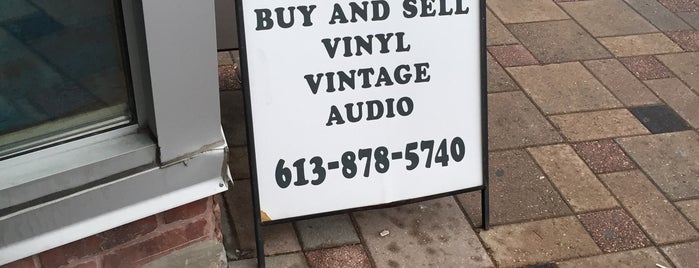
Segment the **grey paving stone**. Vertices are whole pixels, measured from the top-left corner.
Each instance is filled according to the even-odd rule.
[[[627,106],[636,106],[652,104],[656,104],[660,102],[658,98],[641,82],[616,59],[603,60],[587,61],[583,63],[623,104]]]
[[[230,251],[240,250],[250,253],[255,247],[255,243],[252,214],[252,200],[250,180],[241,180],[235,182],[235,185],[225,192],[223,194],[224,200],[227,204],[233,220],[234,233],[235,231],[240,248],[236,249],[227,249]],[[239,256],[243,258],[248,256]]]
[[[514,44],[518,43],[518,41],[491,11],[487,10],[486,16],[487,26],[487,46],[494,45]]]
[[[332,216],[322,217],[299,221],[295,223],[304,250],[310,250],[325,247],[333,247],[348,244],[361,243],[348,214],[341,214]]]
[[[559,5],[594,36],[598,37],[635,34],[657,32],[656,28],[637,13],[621,0],[591,0],[589,1],[581,1],[561,3]]]
[[[276,224],[262,227],[264,241],[265,255],[276,255],[281,254],[302,251],[295,231],[291,223],[285,223],[283,224]]]
[[[542,109],[545,114],[552,114],[565,113],[618,107],[623,106],[617,99],[578,62],[571,63],[553,64],[541,66],[535,66],[513,67],[507,69],[521,86],[523,90],[527,92],[538,106]]]
[[[493,92],[512,91],[519,90],[519,88],[514,81],[489,53],[487,53],[487,67],[488,81],[487,88],[488,92]]]
[[[691,88],[693,89],[695,93],[699,94],[699,52],[687,52],[689,53],[684,53],[665,55],[658,55],[657,58],[664,64]]]
[[[518,224],[497,226],[487,231],[479,233],[484,243],[489,249],[498,266],[523,266],[528,264],[543,263],[558,260],[594,255],[601,253],[601,251],[574,215],[569,217],[555,218]]]
[[[627,153],[650,177],[671,200],[674,200],[699,197],[699,152],[699,134],[694,131],[679,132],[669,133],[638,137],[622,138],[616,140]]]
[[[525,150],[515,150],[490,153],[489,160],[490,225],[497,225],[560,216],[569,215],[573,213]],[[481,200],[481,195],[479,191],[459,195],[458,199],[466,211],[471,221],[475,227],[482,227]]]
[[[492,262],[452,196],[438,199],[391,208],[363,211],[354,213],[362,237],[377,267],[493,267]],[[382,237],[380,233],[385,230],[390,231],[388,235]]]
[[[571,147],[565,144],[529,148],[527,149],[532,155],[534,159],[548,176],[551,181],[561,193],[573,210],[577,212],[582,212],[612,208],[618,206],[618,204],[609,192]]]
[[[604,174],[600,175],[600,179],[604,182],[642,228],[656,244],[663,244],[684,241],[691,239],[699,238],[699,234],[674,206],[670,203],[665,198],[645,176],[642,172],[636,170],[614,173]]]
[[[537,21],[554,20],[566,19],[569,18],[556,4],[549,0],[489,0],[487,4],[491,9],[505,24],[512,23],[517,23]],[[525,10],[528,12],[523,12]]]
[[[684,21],[692,26],[695,30],[699,31],[699,12],[679,12],[681,13],[677,13]]]
[[[682,268],[699,267],[699,241],[674,245],[670,246],[662,247],[662,250],[678,268]]]
[[[659,29],[663,31],[673,31],[691,29],[691,27],[680,18],[661,4],[656,0],[623,0],[626,2]]]
[[[558,267],[563,268],[587,267],[604,268],[632,267],[637,268],[658,268],[657,264],[663,265],[665,267],[672,267],[669,263],[657,249],[650,247],[651,248],[646,248],[614,253],[595,256],[565,261],[557,263]]]
[[[227,249],[231,251],[239,250],[245,254],[240,257],[247,257],[254,256],[256,243],[254,233],[254,222],[252,218],[252,198],[250,184],[249,180],[240,180],[230,189],[224,193],[224,198],[227,203],[228,207],[233,219],[234,230],[236,233],[240,248],[236,249]],[[299,251],[301,250],[296,233],[290,223],[264,226],[262,230],[266,255],[271,255]]]
[[[693,199],[695,200],[691,200],[679,201],[675,203],[676,207],[683,213],[696,228],[699,228],[699,199]]]
[[[543,144],[547,144],[559,142],[563,140],[557,132],[529,100],[520,90],[515,92],[508,92],[488,94],[488,110],[489,148],[493,150]]]
[[[267,267],[282,268],[308,268],[305,256],[301,253],[293,253],[289,254],[272,256],[265,257],[265,263]],[[257,268],[257,258],[252,259],[248,259],[228,262],[228,268]]]
[[[629,108],[630,112],[653,134],[673,132],[686,130],[690,130],[691,128],[682,118],[669,107],[663,104],[664,105],[659,105],[636,107]]]
[[[551,21],[530,23],[516,24],[508,26],[512,32],[531,52],[541,63],[556,63],[583,60],[606,58],[613,57],[610,53],[576,23],[572,20],[565,20],[561,21]]]
[[[229,146],[241,146],[247,144],[244,107],[244,103],[242,91],[222,91],[220,94],[221,116],[221,123],[226,136],[226,140]]]
[[[585,141],[632,135],[646,134],[650,132],[626,109],[616,109],[614,110],[608,110],[567,114],[551,116],[550,120],[560,129],[561,133],[571,141]]]

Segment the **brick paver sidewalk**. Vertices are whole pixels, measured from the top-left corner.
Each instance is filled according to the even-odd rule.
[[[471,193],[393,208],[360,212],[264,227],[268,267],[503,267],[535,265],[548,267],[699,267],[699,94],[699,0],[488,0],[489,130],[492,228],[487,231],[480,230],[480,193]],[[219,54],[223,121],[231,149],[232,172],[239,181],[225,196],[236,234],[237,255],[229,246],[232,267],[252,267],[255,263],[250,201],[241,92],[234,78],[232,54],[225,52]],[[379,234],[385,230],[390,232],[386,237]]]

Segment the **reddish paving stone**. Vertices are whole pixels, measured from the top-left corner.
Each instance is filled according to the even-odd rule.
[[[619,59],[629,70],[642,80],[647,80],[665,78],[671,77],[673,76],[670,70],[666,67],[658,60],[653,56],[648,55],[644,56],[638,56],[623,58]]]
[[[658,0],[659,2],[673,12],[688,12],[699,11],[699,7],[695,4],[694,0]]]
[[[219,86],[220,90],[233,90],[241,88],[241,82],[236,73],[236,67],[233,65],[218,65],[218,70]]]
[[[350,245],[341,247],[317,250],[308,252],[307,251],[306,256],[309,267],[314,268],[320,268],[351,267],[355,267],[359,268],[364,267],[371,267],[371,264],[361,245]]]
[[[627,215],[622,209],[615,209],[613,210],[595,212],[579,215],[578,217],[585,228],[591,235],[593,239],[604,252],[615,252],[638,248],[647,246],[651,244],[647,237],[643,233],[639,227],[634,223],[632,218]]]
[[[494,46],[488,47],[489,51],[502,66],[507,67],[539,64],[535,57],[522,45],[517,44],[515,45],[510,45]]]
[[[671,39],[686,51],[699,51],[699,32],[695,31],[680,31],[676,32],[670,32],[666,33]]]
[[[631,160],[629,158],[613,140],[602,140],[600,141],[594,141],[578,143],[572,145],[575,150],[592,170],[595,173],[606,173],[634,169],[635,167]]]

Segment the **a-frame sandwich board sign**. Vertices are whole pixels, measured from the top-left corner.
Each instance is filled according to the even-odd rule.
[[[483,225],[488,226],[487,117],[485,27],[485,0],[385,0],[363,1],[236,0],[245,103],[258,258],[258,264],[264,267],[264,253],[259,229],[261,224],[270,224],[358,209],[390,205],[469,191],[482,191]]]

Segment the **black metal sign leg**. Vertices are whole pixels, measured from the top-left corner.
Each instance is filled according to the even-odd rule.
[[[484,187],[481,191],[481,195],[482,199],[481,201],[482,209],[482,224],[483,224],[482,228],[486,231],[489,227],[489,194],[488,187]]]
[[[253,213],[254,229],[256,244],[257,266],[260,268],[265,268],[265,261],[264,242],[262,234],[261,217],[261,211],[259,201],[258,191],[256,181],[257,180],[253,179],[252,184]]]
[[[255,220],[255,224],[254,228],[256,241],[257,263],[259,268],[264,268],[265,266],[265,261],[264,242],[262,237],[259,210],[257,210],[257,215]]]

